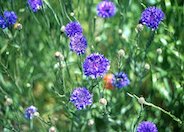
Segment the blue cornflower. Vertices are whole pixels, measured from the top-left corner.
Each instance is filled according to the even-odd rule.
[[[16,16],[15,12],[11,11],[4,11],[4,19],[7,27],[11,26],[15,24],[17,20],[17,14]]]
[[[43,5],[43,1],[41,0],[28,0],[27,2],[30,8],[33,12],[37,12],[40,8],[41,10],[41,8]]]
[[[70,37],[70,47],[71,51],[73,51],[77,53],[79,55],[84,54],[86,51],[87,45],[87,41],[85,37],[86,36],[82,36],[84,35],[80,33],[76,34],[74,36]]]
[[[116,12],[116,7],[114,3],[107,0],[101,2],[97,5],[96,9],[97,11],[97,15],[100,17],[104,18],[108,18],[114,16]]]
[[[150,7],[146,8],[142,13],[140,21],[139,19],[139,23],[140,23],[147,26],[148,27],[153,29],[154,30],[158,28],[158,26],[162,20],[163,20],[165,15],[164,14],[162,10],[158,8],[154,7]]]
[[[31,106],[27,108],[26,109],[24,114],[25,116],[25,118],[30,119],[31,119],[36,115],[33,115],[37,112],[37,108],[35,106]]]
[[[119,88],[125,87],[126,86],[130,84],[130,81],[125,73],[121,72],[114,74],[114,76],[112,80],[113,80],[113,86]]]
[[[110,63],[109,60],[102,55],[98,53],[94,53],[90,55],[86,57],[86,58],[83,64],[83,71],[85,75],[90,77],[94,79],[94,78],[101,77],[108,71],[110,67]]]
[[[77,87],[79,88],[75,88],[72,93],[70,97],[70,102],[71,102],[75,105],[78,110],[80,110],[86,108],[86,106],[91,105],[93,101],[92,100],[92,94],[89,93],[91,92],[87,91],[89,90],[83,87]]]
[[[74,35],[79,33],[79,34],[83,32],[83,30],[79,22],[71,22],[67,24],[65,28],[65,32],[68,37],[70,37],[74,36]]]
[[[0,28],[5,29],[7,27],[6,24],[6,23],[3,17],[1,15],[0,17]]]
[[[139,124],[137,128],[137,132],[158,132],[156,125],[153,123],[148,121],[144,121],[140,123]]]

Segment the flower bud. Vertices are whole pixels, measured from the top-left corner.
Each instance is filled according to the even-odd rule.
[[[88,122],[88,126],[93,126],[94,124],[94,119],[89,119]]]
[[[64,57],[61,52],[57,51],[58,52],[54,52],[56,53],[54,54],[56,59],[60,60],[61,61],[65,60],[64,59]]]
[[[22,29],[22,24],[18,23],[17,22],[14,26],[15,29],[20,30]]]
[[[144,97],[140,97],[138,100],[138,101],[141,105],[145,104],[145,100]]]
[[[122,30],[120,28],[118,31],[119,34],[122,34]]]
[[[35,117],[39,117],[40,113],[39,115],[39,112],[35,112],[34,115]]]
[[[163,49],[159,48],[156,50],[158,54],[162,54],[162,50]]]
[[[72,12],[69,14],[73,17],[75,15],[74,12]]]
[[[13,100],[11,98],[7,97],[4,98],[6,98],[5,102],[5,106],[9,106],[13,104]]]
[[[61,32],[65,32],[65,26],[63,25],[60,30]]]
[[[146,62],[145,66],[144,66],[146,70],[149,70],[150,69],[150,65],[147,63]]]
[[[99,101],[99,103],[105,106],[107,105],[107,100],[105,98],[101,98]]]
[[[98,35],[96,38],[95,36],[95,41],[98,42],[102,41],[101,40],[101,39]]]
[[[121,48],[118,52],[118,56],[121,57],[125,56],[125,51],[122,49]]]
[[[142,24],[138,24],[136,27],[136,29],[135,29],[137,33],[141,32],[143,30],[144,26]]]
[[[56,132],[56,128],[53,126],[49,128],[49,132]]]

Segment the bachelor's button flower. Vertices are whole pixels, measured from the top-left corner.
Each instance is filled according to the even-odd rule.
[[[97,53],[94,53],[90,55],[86,57],[86,58],[83,64],[83,71],[85,75],[90,77],[94,79],[94,78],[101,77],[108,71],[110,67],[110,63],[109,60],[102,55]]]
[[[28,0],[27,2],[29,6],[29,7],[33,12],[37,12],[40,8],[41,10],[41,8],[43,5],[43,1],[41,0]]]
[[[84,54],[86,51],[87,45],[87,41],[85,37],[86,36],[82,36],[84,35],[80,33],[76,34],[74,36],[70,37],[70,50],[77,53],[79,55]]]
[[[70,37],[74,36],[74,35],[79,33],[79,34],[83,32],[82,28],[79,22],[71,22],[67,24],[65,28],[65,32],[68,37]]]
[[[25,116],[26,117],[24,118],[31,119],[35,116],[36,111],[37,113],[37,108],[35,106],[31,106],[27,108],[26,109],[24,114]]]
[[[126,74],[122,72],[120,72],[115,74],[114,73],[113,82],[113,86],[119,88],[125,87],[126,86],[130,84],[130,82]]]
[[[141,19],[140,18],[139,23],[147,26],[148,27],[153,29],[154,30],[158,28],[158,26],[160,23],[164,18],[164,14],[162,10],[158,8],[154,7],[149,7],[147,8],[142,12]]]
[[[91,105],[92,103],[92,96],[88,90],[89,89],[87,89],[83,87],[78,87],[80,88],[75,88],[72,93],[70,97],[70,102],[71,102],[75,105],[78,110],[80,110],[86,108],[86,106]]]
[[[156,125],[153,123],[148,121],[144,121],[140,123],[137,128],[137,132],[158,132]]]
[[[106,74],[103,79],[104,83],[105,90],[106,89],[112,90],[114,88],[113,83],[113,76],[115,75],[111,74]]]
[[[105,0],[101,2],[97,5],[96,9],[97,7],[96,11],[97,9],[97,15],[100,17],[104,18],[108,18],[114,16],[116,12],[116,7],[114,3],[107,0]]]
[[[6,23],[7,28],[8,27],[11,26],[15,24],[17,20],[17,14],[16,16],[15,12],[11,11],[4,11],[4,19]]]
[[[3,17],[1,15],[0,18],[0,28],[5,29],[6,27],[6,23]]]

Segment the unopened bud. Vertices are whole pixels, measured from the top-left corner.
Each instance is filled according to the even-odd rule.
[[[138,101],[141,105],[145,104],[145,100],[144,97],[140,97],[138,100]]]
[[[49,128],[49,132],[56,132],[56,128],[53,126]]]
[[[138,24],[135,30],[136,30],[137,33],[142,31],[144,27],[142,24]]]
[[[147,62],[144,67],[145,67],[145,69],[149,70],[150,68],[150,66]]]
[[[121,57],[125,56],[125,51],[122,49],[121,48],[118,52],[118,56]]]
[[[54,52],[56,53],[54,54],[56,59],[60,60],[61,61],[65,60],[64,59],[64,57],[61,52],[57,51],[58,52]]]
[[[75,15],[74,12],[72,12],[69,14],[73,17]]]
[[[17,22],[14,26],[15,29],[20,30],[22,29],[22,24],[18,23]]]
[[[122,30],[120,28],[118,31],[119,34],[122,34]]]
[[[128,41],[128,38],[123,32],[121,36],[122,38],[123,39],[127,41]]]
[[[95,41],[98,42],[100,42],[101,38],[97,36],[96,38],[95,36]]]
[[[160,48],[158,48],[157,51],[158,54],[162,54],[162,49]]]
[[[62,32],[66,31],[65,30],[65,26],[63,25],[60,30]]]
[[[99,101],[99,103],[103,105],[107,105],[107,100],[105,98],[101,98]]]
[[[94,119],[89,119],[88,122],[88,126],[93,126],[94,124]]]
[[[39,112],[35,112],[34,115],[35,117],[39,117],[40,113],[39,115]]]
[[[13,100],[11,98],[7,97],[4,98],[6,98],[5,103],[6,106],[9,106],[13,104]]]

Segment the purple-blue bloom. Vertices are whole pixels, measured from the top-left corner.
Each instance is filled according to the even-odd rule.
[[[5,29],[7,27],[6,24],[6,23],[3,17],[1,15],[0,17],[0,28]]]
[[[84,54],[86,51],[87,45],[87,41],[85,37],[86,36],[82,36],[84,35],[80,33],[76,34],[74,36],[70,37],[70,50],[75,52],[79,55]]]
[[[109,60],[102,55],[98,53],[94,53],[90,55],[86,57],[86,58],[83,64],[83,71],[85,75],[90,77],[94,79],[98,77],[102,77],[109,69],[110,68],[110,64]]]
[[[158,132],[156,125],[153,123],[148,121],[144,121],[140,123],[139,124],[137,128],[137,132]]]
[[[41,8],[43,5],[43,4],[42,0],[28,0],[27,2],[30,8],[33,12],[37,12],[40,8],[41,10]]]
[[[75,35],[75,34],[79,34],[83,32],[83,30],[79,22],[71,22],[67,24],[65,28],[65,32],[68,37],[71,37]]]
[[[16,16],[15,12],[11,11],[4,11],[4,19],[6,23],[6,27],[7,27],[11,26],[15,24],[17,20],[17,14]]]
[[[154,30],[158,28],[158,26],[162,20],[163,20],[165,15],[164,14],[162,10],[158,8],[154,7],[150,7],[146,8],[142,13],[140,21],[139,19],[139,23],[140,23],[147,26],[148,27],[152,28]]]
[[[37,108],[35,106],[31,106],[27,108],[26,109],[24,114],[25,116],[25,118],[30,119],[32,119],[34,116],[35,112],[37,112]]]
[[[116,12],[116,7],[114,3],[107,0],[105,0],[101,2],[97,5],[96,9],[97,7],[96,11],[97,9],[97,15],[100,17],[104,18],[108,18],[114,16]]]
[[[80,110],[86,108],[86,106],[91,105],[93,101],[92,98],[93,97],[88,90],[89,89],[87,89],[83,87],[77,87],[79,88],[75,88],[72,93],[70,97],[70,102],[71,102],[75,105],[78,110]]]
[[[119,88],[125,87],[126,86],[130,84],[130,81],[125,73],[121,72],[114,74],[114,76],[112,80],[113,82],[113,86]]]

